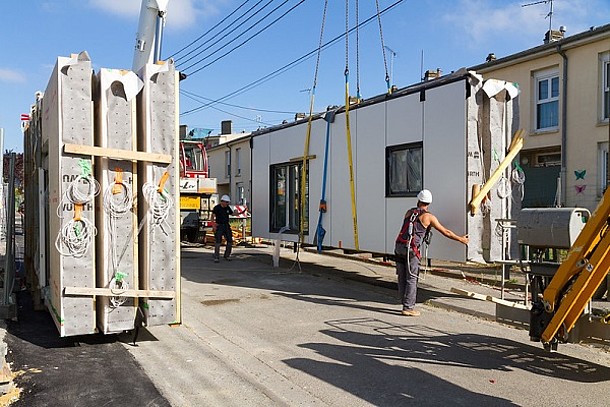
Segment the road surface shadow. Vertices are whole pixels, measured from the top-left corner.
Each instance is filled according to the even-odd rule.
[[[502,406],[515,405],[511,401],[473,392],[426,371],[459,367],[462,379],[485,381],[474,385],[478,388],[489,386],[503,386],[497,373],[521,370],[546,377],[580,383],[599,383],[610,381],[610,368],[564,355],[554,353],[499,337],[492,337],[473,334],[451,334],[420,325],[407,325],[393,324],[378,319],[358,318],[360,319],[328,321],[329,329],[320,332],[343,344],[339,345],[324,342],[299,345],[336,362],[299,358],[283,360],[290,367],[300,370],[351,393],[375,405],[386,406],[409,404],[426,405],[498,405]],[[425,371],[413,364],[423,364],[428,366]],[[486,376],[481,370],[489,372]]]
[[[20,399],[11,406],[55,406],[59,407],[116,405],[137,407],[145,405],[159,407],[170,406],[169,402],[161,395],[136,361],[123,345],[118,335],[106,335],[96,334],[61,338],[49,313],[44,311],[34,311],[30,297],[25,290],[17,295],[18,321],[8,321],[5,340],[9,350],[6,358],[12,365],[12,370],[16,375],[14,382],[22,391]],[[157,340],[149,335],[141,334],[146,340]]]

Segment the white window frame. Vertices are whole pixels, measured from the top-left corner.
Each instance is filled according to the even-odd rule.
[[[604,193],[606,189],[607,182],[608,160],[608,142],[598,143],[598,196],[601,197]]]
[[[231,171],[231,158],[230,151],[225,151],[225,177],[228,178],[230,177]]]
[[[236,151],[236,176],[241,176],[241,148],[236,148],[235,153]]]
[[[534,93],[535,97],[534,110],[534,128],[536,132],[542,132],[556,130],[558,129],[560,120],[560,113],[559,106],[560,102],[559,98],[561,93],[561,84],[558,70],[548,70],[544,71],[538,72],[534,75],[535,82],[534,80],[535,89]],[[557,124],[547,127],[540,127],[538,120],[538,112],[539,106],[557,101]],[[543,100],[540,99],[539,91],[540,87],[539,84],[544,81],[548,81],[548,97]],[[558,92],[557,96],[552,96],[552,79],[558,78]]]
[[[601,58],[601,82],[600,80],[601,88],[601,107],[600,116],[601,122],[608,122],[610,114],[610,58],[610,53],[604,53]]]

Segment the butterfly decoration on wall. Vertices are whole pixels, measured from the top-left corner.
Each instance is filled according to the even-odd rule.
[[[583,170],[581,171],[574,171],[575,177],[576,175],[576,180],[582,179],[583,181],[585,178],[587,170]]]
[[[584,192],[586,188],[587,185],[575,185],[576,193],[579,194],[584,194]]]

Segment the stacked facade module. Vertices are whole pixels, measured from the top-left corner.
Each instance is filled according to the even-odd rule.
[[[491,158],[491,150],[501,160],[517,124],[512,107],[518,98],[506,96],[506,90],[515,86],[502,82],[496,93],[491,92],[477,74],[461,70],[451,75],[398,90],[391,95],[380,95],[350,107],[350,121],[359,250],[393,255],[394,243],[406,211],[417,204],[416,194],[423,188],[430,189],[434,197],[431,210],[445,226],[459,234],[470,234],[471,242],[478,242],[467,247],[435,234],[428,253],[429,258],[459,261],[473,260],[492,261],[501,259],[502,243],[495,233],[496,218],[509,218],[519,204],[509,199],[492,199],[492,212],[472,217],[467,211],[472,185],[482,183],[497,165]],[[305,120],[254,132],[252,139],[252,189],[258,192],[253,195],[253,235],[266,238],[299,241],[299,212],[297,203],[300,193],[300,170],[308,124]],[[325,190],[326,210],[320,224],[325,231],[322,246],[355,249],[356,235],[351,212],[352,201],[350,191],[345,111],[340,107],[329,127],[329,153],[325,159],[326,124],[320,115],[312,120],[307,165],[305,243],[315,244],[320,197]],[[323,172],[325,160],[328,168],[326,176]],[[476,250],[481,244],[486,250]]]
[[[97,287],[109,288],[120,294],[124,289],[138,289],[138,270],[137,211],[134,205],[137,192],[137,181],[136,162],[129,160],[118,160],[105,157],[96,157],[96,178],[100,184],[100,193],[97,198],[96,215],[98,229],[97,242]],[[137,151],[137,143],[136,96],[141,87],[141,82],[134,72],[102,68],[96,76],[95,85],[95,102],[96,122],[95,143],[97,147],[115,149],[125,151]],[[99,296],[97,302],[97,316],[99,329],[104,333],[113,333],[133,329],[138,305],[137,297]]]
[[[42,142],[48,145],[48,170],[49,218],[48,239],[55,242],[56,249],[49,250],[49,278],[48,305],[61,336],[88,334],[96,332],[95,301],[94,296],[63,296],[64,287],[95,287],[95,251],[94,247],[95,225],[94,197],[98,190],[93,174],[93,162],[91,157],[65,154],[63,148],[66,143],[93,146],[92,66],[88,55],[84,52],[71,58],[59,57],[47,86],[42,103]]]
[[[150,290],[180,291],[179,269],[179,212],[177,208],[179,197],[179,170],[174,159],[171,164],[139,163],[138,174],[140,188],[139,205],[139,216],[143,224],[139,239],[140,289]],[[139,74],[144,84],[138,99],[138,116],[139,124],[138,147],[139,151],[150,153],[168,154],[176,158],[178,154],[178,82],[177,72],[172,60],[161,64],[147,64]],[[147,326],[180,323],[180,312],[179,295],[172,299],[142,298],[141,305]]]
[[[467,168],[468,202],[473,198],[473,186],[482,186],[492,175],[503,160],[513,137],[519,128],[518,89],[514,84],[499,80],[489,79],[473,86],[473,97],[468,99]],[[501,221],[515,219],[521,208],[521,186],[514,183],[511,172],[517,169],[511,165],[502,176],[499,182],[495,183],[481,207],[468,217],[468,228],[470,235],[470,243],[468,247],[468,260],[480,262],[491,262],[518,258],[516,239],[512,238],[509,224]]]

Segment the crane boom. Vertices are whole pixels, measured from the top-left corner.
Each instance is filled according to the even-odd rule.
[[[132,67],[133,72],[138,72],[145,64],[157,62],[160,58],[163,29],[169,0],[142,0],[139,20],[138,31],[136,35],[136,42]]]

